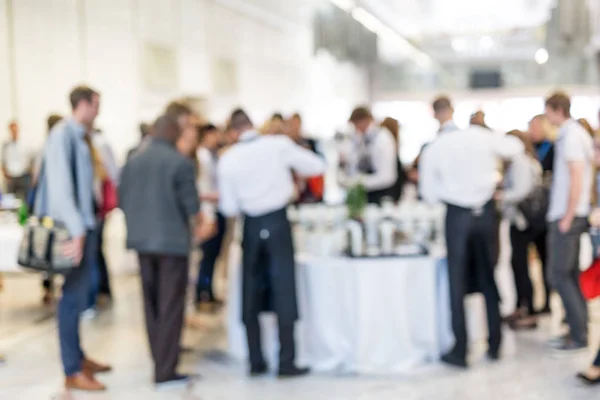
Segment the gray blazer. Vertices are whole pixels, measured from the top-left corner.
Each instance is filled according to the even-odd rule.
[[[180,256],[188,256],[191,246],[190,219],[198,213],[200,208],[198,192],[196,186],[195,169],[193,163],[179,153],[174,146],[163,140],[154,138],[147,146],[128,161],[122,171],[119,189],[120,208],[124,211],[127,228],[127,247],[141,254]]]

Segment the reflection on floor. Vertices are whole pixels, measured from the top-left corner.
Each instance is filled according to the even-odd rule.
[[[193,317],[185,334],[184,346],[192,350],[183,354],[183,369],[204,376],[187,392],[155,392],[150,382],[151,370],[144,329],[139,283],[136,277],[120,277],[115,284],[116,300],[112,308],[100,314],[95,320],[85,321],[82,334],[85,347],[90,356],[113,364],[116,372],[101,378],[110,387],[108,392],[94,395],[79,393],[65,394],[61,389],[62,376],[59,364],[55,323],[50,310],[44,310],[40,305],[41,292],[37,276],[7,277],[4,292],[0,294],[0,352],[6,353],[8,364],[0,368],[0,400],[89,399],[129,400],[133,399],[156,400],[168,399],[197,400],[272,400],[276,399],[305,400],[482,400],[510,399],[585,400],[600,398],[600,390],[581,387],[573,378],[575,372],[590,361],[592,353],[556,360],[545,350],[544,341],[560,324],[560,316],[543,320],[539,331],[515,334],[507,332],[505,344],[505,356],[501,363],[491,364],[478,352],[473,358],[472,368],[467,372],[454,371],[438,365],[424,367],[408,375],[363,377],[330,375],[316,375],[306,379],[281,382],[271,376],[250,381],[245,375],[245,367],[227,358],[225,354],[225,337],[221,317]],[[596,303],[591,335],[594,340],[600,339],[600,322]]]

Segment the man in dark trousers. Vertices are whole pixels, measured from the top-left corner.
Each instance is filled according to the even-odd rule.
[[[181,132],[176,120],[168,116],[161,116],[154,125],[155,136],[146,149],[130,159],[123,169],[119,189],[120,205],[125,214],[127,229],[127,247],[137,251],[139,255],[148,336],[152,355],[155,365],[155,382],[158,387],[175,384],[188,384],[189,376],[179,375],[176,370],[179,358],[181,333],[184,320],[184,303],[188,278],[188,256],[192,242],[191,222],[196,219],[196,238],[208,236],[207,226],[200,220],[200,207],[193,163],[177,151],[175,144]]]
[[[467,276],[470,262],[473,261],[478,285],[486,300],[489,334],[489,346],[488,355],[493,360],[498,359],[501,341],[501,320],[499,308],[500,299],[494,277],[494,253],[496,221],[495,207],[493,199],[496,187],[495,175],[498,159],[510,159],[523,151],[523,145],[519,140],[513,137],[488,134],[484,128],[472,126],[466,130],[456,130],[440,136],[425,149],[421,160],[419,174],[419,188],[423,199],[429,203],[444,202],[447,206],[445,229],[451,302],[452,326],[456,341],[453,349],[442,357],[442,361],[454,366],[467,367],[467,336],[464,311],[464,298],[468,291],[467,284]]]
[[[278,316],[280,346],[279,377],[305,376],[310,370],[295,366],[294,324],[298,317],[296,294],[294,253],[290,223],[287,218],[286,209],[293,195],[294,187],[291,171],[305,177],[324,174],[325,166],[323,159],[309,150],[294,143],[289,137],[282,135],[260,135],[254,130],[252,122],[243,110],[235,110],[231,116],[230,127],[241,134],[239,142],[223,155],[218,165],[219,201],[220,211],[227,217],[242,215],[244,219],[243,238],[243,321],[246,326],[250,360],[250,374],[254,376],[266,373],[268,369],[263,357],[261,346],[261,336],[258,315],[267,308],[272,308]]]

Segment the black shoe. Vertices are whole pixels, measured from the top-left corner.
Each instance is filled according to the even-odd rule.
[[[253,377],[257,377],[268,373],[268,367],[266,363],[256,366],[252,366],[250,370],[250,376]]]
[[[169,389],[182,387],[186,387],[192,383],[194,379],[198,379],[200,376],[181,375],[178,374],[173,377],[169,378],[165,380],[159,380],[155,382],[156,389],[161,390],[165,390]]]
[[[465,369],[468,367],[465,359],[460,358],[455,356],[450,353],[446,354],[441,357],[441,361],[446,364],[456,367]]]
[[[310,368],[299,368],[295,366],[288,368],[280,369],[278,375],[279,378],[288,378],[299,377],[304,376],[310,373]]]
[[[577,378],[585,384],[588,385],[592,386],[599,385],[600,383],[600,377],[593,379],[592,379],[588,377],[584,374],[583,373],[579,373],[578,375],[577,373]]]
[[[490,350],[487,355],[489,360],[494,362],[500,360],[500,355],[498,350],[493,350],[495,351]]]
[[[558,346],[553,349],[553,355],[557,357],[565,356],[569,356],[575,354],[581,353],[587,351],[587,343],[581,343],[571,339],[567,339],[562,345]]]

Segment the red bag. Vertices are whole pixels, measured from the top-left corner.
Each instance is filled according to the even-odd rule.
[[[590,268],[580,274],[580,286],[583,296],[588,300],[592,300],[600,296],[600,259],[595,259]]]
[[[116,187],[110,179],[105,179],[102,184],[102,193],[103,203],[99,213],[103,219],[107,214],[113,210],[118,207],[118,199]]]
[[[324,176],[315,176],[317,177],[306,178],[306,184],[308,189],[315,198],[316,200],[320,201],[323,199],[324,189]]]

